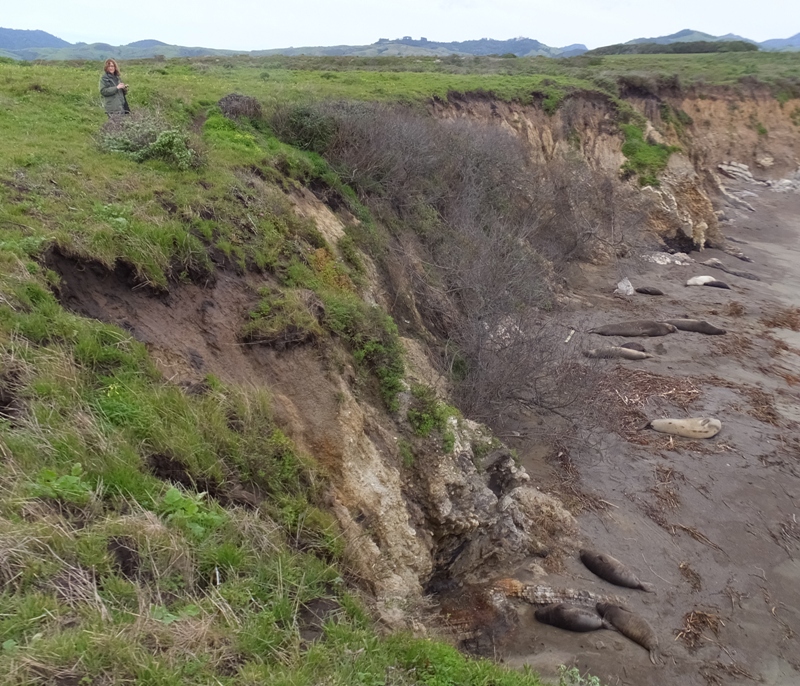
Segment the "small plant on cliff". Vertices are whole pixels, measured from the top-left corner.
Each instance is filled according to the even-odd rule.
[[[159,508],[166,521],[174,523],[178,527],[186,530],[192,535],[199,539],[203,538],[208,532],[217,528],[225,522],[226,518],[219,508],[210,507],[206,502],[206,493],[185,493],[175,487],[171,487],[163,497]]]
[[[602,686],[600,679],[587,673],[583,675],[576,667],[568,668],[564,665],[559,665],[559,686]]]
[[[342,337],[352,347],[354,360],[365,371],[369,371],[377,377],[381,396],[388,409],[395,412],[398,408],[397,395],[402,389],[402,379],[405,371],[402,356],[402,349],[396,325],[393,320],[380,309],[366,304],[353,293],[326,291],[321,295],[325,306],[324,324],[334,333]]]
[[[428,437],[433,431],[437,431],[442,436],[445,452],[451,452],[456,438],[448,428],[448,419],[459,414],[456,409],[438,400],[433,389],[421,384],[416,384],[411,387],[412,402],[407,414],[407,418],[415,434],[421,437]]]
[[[75,463],[69,473],[60,476],[54,471],[50,469],[44,469],[38,476],[35,483],[30,488],[31,494],[40,498],[48,498],[81,506],[87,504],[93,494],[93,487],[85,480],[81,464]]]
[[[240,336],[246,342],[262,344],[281,349],[312,342],[323,332],[317,318],[322,312],[322,304],[313,292],[303,289],[296,289],[275,293],[270,289],[264,288],[259,291],[262,299],[256,309],[250,313],[250,319],[241,329]]]
[[[663,123],[672,126],[678,134],[683,134],[686,127],[690,126],[694,123],[692,117],[682,109],[673,107],[667,103],[660,104],[660,113]]]
[[[637,175],[641,186],[659,186],[658,174],[666,168],[670,156],[673,152],[677,152],[679,148],[662,144],[654,144],[645,139],[644,133],[640,127],[634,124],[621,124],[621,129],[625,137],[622,151],[627,160],[622,169],[623,174],[630,176]]]

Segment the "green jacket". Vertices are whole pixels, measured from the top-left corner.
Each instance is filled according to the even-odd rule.
[[[120,114],[128,110],[124,89],[118,89],[117,86],[120,82],[119,76],[104,72],[100,79],[99,85],[100,93],[103,97],[105,111],[109,114]]]

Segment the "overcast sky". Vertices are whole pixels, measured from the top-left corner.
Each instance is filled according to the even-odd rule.
[[[406,35],[440,41],[459,41],[483,38],[507,39],[519,36],[536,39],[552,47],[582,42],[591,48],[643,37],[666,35],[688,27],[716,35],[734,33],[758,41],[792,36],[800,31],[800,0],[671,0],[667,2],[648,2],[641,0],[265,0],[133,0],[4,0],[0,23],[3,28],[44,30],[68,41],[103,42],[117,45],[150,38],[177,45],[246,50],[292,47],[371,44],[381,38],[397,38]]]

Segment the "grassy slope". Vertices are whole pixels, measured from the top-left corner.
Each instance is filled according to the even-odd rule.
[[[310,224],[297,220],[279,189],[317,177],[336,184],[321,159],[281,144],[266,129],[233,126],[213,112],[213,102],[233,90],[255,96],[268,106],[323,97],[416,101],[476,90],[526,101],[534,90],[556,105],[567,88],[593,88],[594,78],[655,68],[692,73],[723,71],[715,80],[732,83],[751,62],[722,63],[731,56],[608,57],[596,65],[585,61],[512,60],[230,59],[124,65],[133,108],[157,107],[176,125],[197,130],[207,163],[200,169],[180,172],[156,160],[142,164],[98,151],[92,139],[105,120],[97,98],[98,64],[0,65],[0,414],[0,667],[6,683],[49,683],[58,676],[95,683],[438,684],[536,684],[535,678],[464,659],[442,645],[401,636],[380,640],[343,583],[335,526],[314,504],[321,479],[309,457],[299,456],[271,419],[267,394],[228,387],[211,378],[203,395],[189,395],[160,378],[145,348],[121,330],[65,312],[50,291],[58,277],[43,266],[41,255],[52,244],[112,266],[118,258],[134,266],[140,280],[156,289],[213,270],[208,247],[214,247],[238,267],[265,271],[283,290],[285,304],[298,286],[315,290],[335,314],[324,335],[344,339],[356,354],[386,346],[369,371],[393,370],[391,323],[372,321],[356,296],[357,271],[331,259],[334,253]],[[258,512],[223,506],[205,495],[175,488],[149,474],[147,459],[161,454],[182,463],[198,484],[240,483],[267,496]],[[326,640],[307,648],[300,639],[297,618],[300,605],[320,597],[335,598],[340,609],[326,627]],[[793,56],[745,56],[771,77],[797,75]],[[257,194],[249,184],[255,172],[263,181]],[[691,72],[692,60],[712,60]]]
[[[290,295],[298,285],[318,290],[333,314],[326,332],[374,356],[376,345],[393,343],[391,323],[378,319],[357,298],[345,265],[331,263],[332,250],[310,224],[297,220],[278,187],[297,183],[275,171],[279,165],[300,179],[326,172],[321,160],[284,146],[262,130],[237,128],[213,113],[201,128],[206,165],[181,173],[160,162],[138,163],[99,151],[92,139],[105,120],[97,98],[98,67],[1,65],[0,72],[0,455],[0,669],[7,684],[54,683],[229,684],[538,684],[538,679],[465,658],[443,644],[400,636],[380,639],[344,583],[336,528],[328,515],[314,506],[322,480],[309,456],[300,456],[272,421],[268,393],[225,386],[210,377],[202,394],[189,394],[160,377],[145,348],[124,331],[66,312],[50,292],[58,277],[43,266],[42,254],[53,243],[111,266],[119,258],[134,266],[141,281],[156,289],[213,269],[207,251],[211,245],[229,256],[233,267],[264,270]],[[267,78],[261,70],[150,64],[127,69],[133,108],[159,107],[173,123],[187,127],[219,97],[236,89],[267,101],[297,100],[337,90],[320,74],[277,70]],[[439,78],[426,87],[417,75],[400,82],[391,74],[342,79],[337,88],[342,96],[432,95],[469,80]],[[303,604],[321,598],[334,599],[336,610],[326,623],[325,639],[310,646],[301,641],[298,614]],[[221,505],[201,491],[241,485],[265,497],[258,511]],[[147,465],[155,455],[181,463],[198,488],[176,488],[152,475]],[[248,167],[273,180],[254,193],[242,177]],[[201,209],[211,207],[214,220],[201,219]]]

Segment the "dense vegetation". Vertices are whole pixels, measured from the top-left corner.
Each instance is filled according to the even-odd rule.
[[[744,41],[684,41],[665,44],[653,43],[618,44],[597,48],[589,51],[584,54],[591,55],[650,54],[694,54],[740,52],[755,52],[759,50],[758,45]]]
[[[423,103],[471,92],[558,109],[572,92],[595,91],[615,107],[628,142],[634,173],[647,174],[669,154],[641,139],[640,122],[618,97],[625,73],[648,69],[670,77],[690,58],[668,55],[663,63],[639,56],[578,61],[502,60],[202,59],[122,65],[136,115],[123,124],[107,123],[97,98],[98,64],[0,64],[0,521],[0,665],[5,683],[278,684],[537,685],[537,677],[465,658],[441,643],[402,635],[380,638],[352,585],[337,526],[321,504],[326,475],[311,456],[301,454],[275,422],[267,391],[236,387],[210,375],[189,389],[165,379],[147,349],[126,330],[72,313],[58,301],[60,277],[48,259],[54,255],[110,272],[121,264],[135,286],[161,295],[183,284],[208,282],[219,269],[257,275],[264,284],[238,334],[249,345],[289,346],[314,341],[349,353],[365,398],[394,411],[403,370],[395,321],[360,297],[365,277],[359,249],[379,257],[388,243],[410,228],[423,240],[461,225],[467,196],[481,202],[460,250],[450,254],[426,244],[439,259],[466,260],[468,249],[486,245],[482,230],[507,214],[520,226],[514,239],[540,236],[549,225],[502,182],[510,177],[529,181],[529,168],[502,169],[517,153],[506,139],[478,139],[464,128],[447,137],[423,115]],[[360,131],[377,107],[385,107],[398,127],[393,155],[421,129],[432,146],[427,176],[416,167],[404,188],[396,164],[355,175],[343,130]],[[336,246],[294,212],[285,193],[308,185],[344,204],[354,219]],[[797,84],[798,64],[779,55],[727,63],[710,54],[705,78],[735,85],[745,69],[773,84]],[[416,439],[445,430],[453,410],[439,405],[425,389],[415,387],[410,416]],[[521,299],[542,295],[541,282],[519,283],[511,291],[489,290],[483,308],[499,303],[511,312]],[[545,243],[524,255],[507,252],[510,243],[496,240],[498,264],[529,266],[549,257]],[[553,255],[583,248],[586,236],[566,233],[550,244]],[[576,207],[569,184],[559,183],[541,197]],[[457,171],[445,152],[457,144],[471,166]],[[467,359],[449,358],[454,377],[471,378]],[[234,91],[255,96],[260,108],[220,98]],[[378,156],[385,131],[379,128],[363,153]],[[480,176],[482,156],[497,166],[497,176]],[[334,110],[318,106],[317,100],[337,100]],[[459,343],[469,357],[468,330]]]

